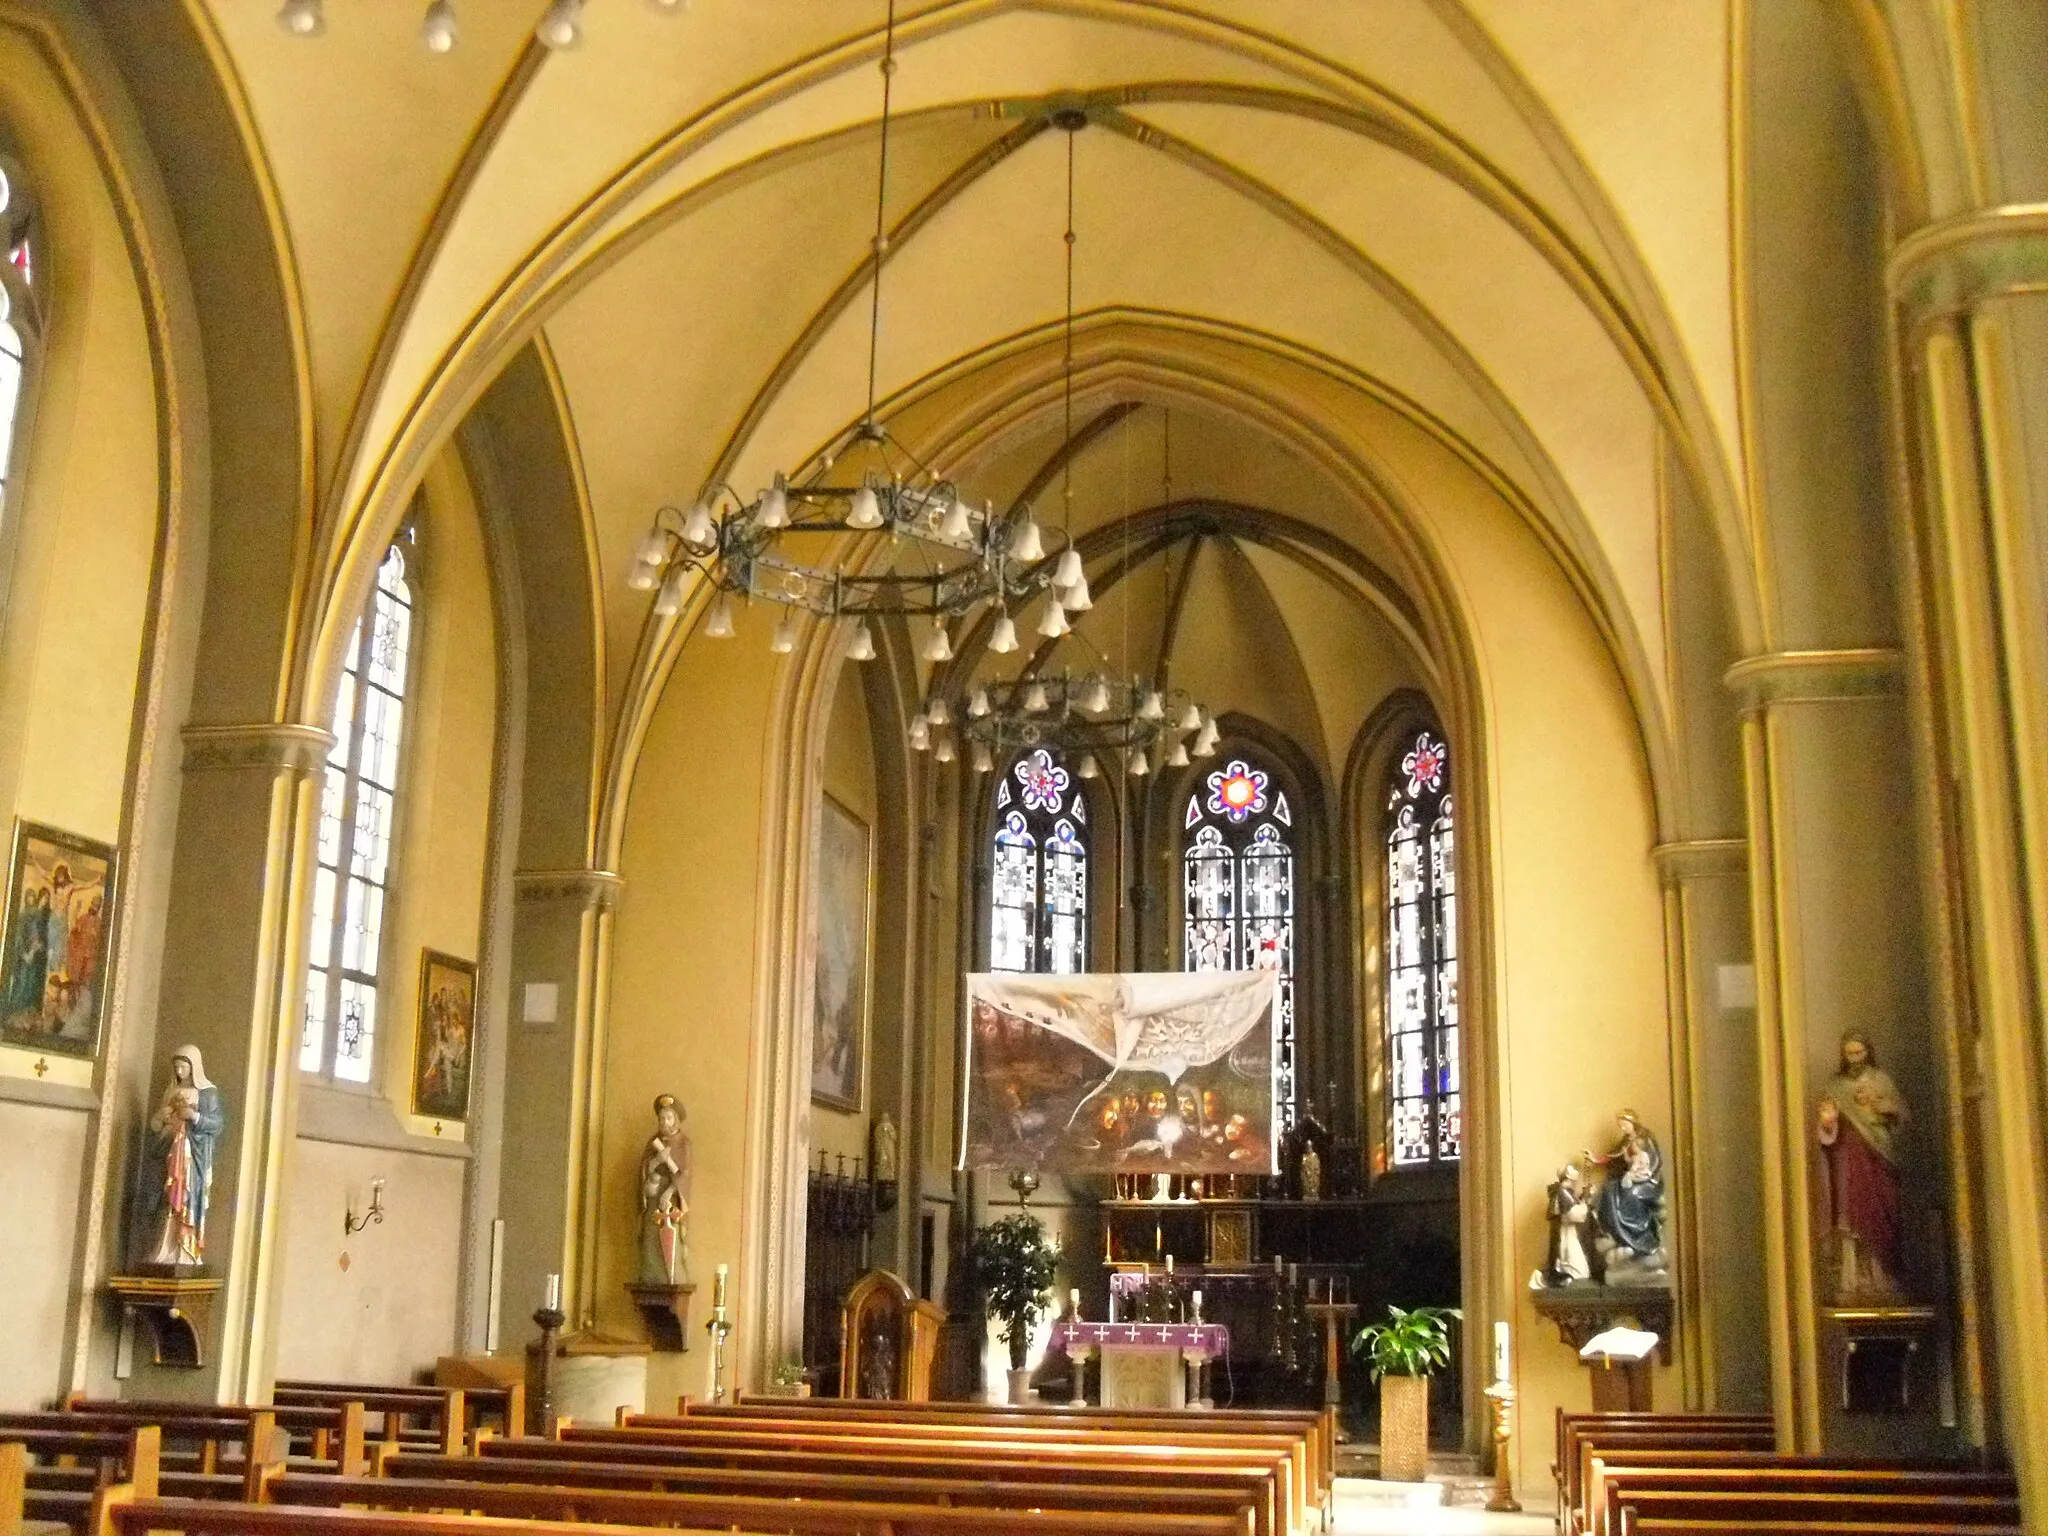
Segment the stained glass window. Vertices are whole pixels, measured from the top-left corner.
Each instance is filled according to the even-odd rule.
[[[1447,747],[1427,729],[1418,733],[1394,772],[1388,800],[1387,862],[1386,1059],[1388,1090],[1387,1152],[1393,1167],[1420,1167],[1455,1161],[1460,1155],[1461,1111],[1454,820]]]
[[[36,333],[32,215],[32,203],[14,162],[0,156],[0,248],[5,254],[5,269],[0,271],[0,527],[4,525],[15,496],[12,472],[17,424],[26,380],[29,342]]]
[[[301,1068],[347,1082],[369,1082],[378,1021],[378,991],[414,614],[406,551],[409,539],[403,537],[387,551],[369,607],[352,632],[333,717],[334,742],[325,771],[319,824]]]
[[[1296,950],[1296,891],[1291,806],[1269,772],[1245,758],[1233,758],[1197,784],[1185,807],[1183,867],[1183,968],[1187,970],[1237,970],[1264,967],[1279,971],[1276,1083],[1283,1125],[1291,1127],[1296,1119],[1297,1077],[1295,1004]]]
[[[1041,748],[1023,754],[996,782],[991,877],[990,970],[1068,974],[1086,971],[1089,874],[1087,803],[1076,780],[1049,750]]]

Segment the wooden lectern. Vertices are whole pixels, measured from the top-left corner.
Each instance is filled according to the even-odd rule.
[[[875,1269],[853,1284],[842,1306],[840,1393],[846,1397],[922,1402],[931,1401],[931,1380],[944,1310],[916,1296],[897,1274]]]

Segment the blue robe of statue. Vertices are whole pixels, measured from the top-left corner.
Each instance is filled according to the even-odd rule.
[[[1607,1177],[1598,1195],[1595,1211],[1599,1224],[1617,1244],[1646,1259],[1661,1248],[1659,1218],[1664,1194],[1662,1152],[1651,1133],[1638,1128],[1631,1137],[1606,1158]],[[1647,1155],[1647,1168],[1632,1181],[1627,1176],[1632,1155],[1639,1150]]]
[[[39,1015],[42,1009],[48,971],[47,912],[39,903],[26,903],[16,915],[12,940],[9,946],[7,984],[4,995],[0,995],[0,1022],[10,1022],[22,1014]]]
[[[137,1180],[137,1251],[143,1263],[164,1266],[198,1266],[203,1262],[205,1230],[216,1144],[226,1125],[225,1109],[218,1089],[205,1078],[197,1047],[182,1047],[173,1059],[190,1061],[194,1082],[183,1085],[174,1082],[166,1091],[166,1103],[149,1121]],[[196,1090],[193,1119],[187,1120],[170,1112],[170,1098],[181,1088]]]

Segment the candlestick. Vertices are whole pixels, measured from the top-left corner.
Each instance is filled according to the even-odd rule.
[[[716,1266],[713,1304],[714,1308],[723,1308],[726,1304],[726,1290],[729,1265],[722,1263]]]
[[[1070,1314],[1077,1319],[1080,1313],[1080,1288],[1071,1288],[1070,1293]]]
[[[1174,1273],[1175,1259],[1173,1254],[1169,1253],[1165,1256],[1165,1272],[1170,1278]]]
[[[1510,1379],[1510,1346],[1509,1324],[1504,1320],[1497,1320],[1494,1324],[1494,1382],[1505,1383]]]
[[[557,1273],[548,1273],[545,1282],[545,1309],[552,1312],[561,1310],[562,1296],[561,1274]]]
[[[1276,1277],[1280,1276],[1283,1272],[1283,1257],[1276,1253],[1273,1258],[1273,1270]]]
[[[1201,1312],[1203,1304],[1203,1291],[1197,1287],[1192,1293],[1192,1305],[1193,1315],[1191,1321],[1198,1324],[1201,1320]]]

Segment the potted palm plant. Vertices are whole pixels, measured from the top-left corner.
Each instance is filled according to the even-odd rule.
[[[1363,1327],[1352,1340],[1352,1353],[1368,1360],[1372,1378],[1379,1384],[1381,1397],[1381,1477],[1388,1480],[1421,1482],[1426,1479],[1428,1444],[1428,1377],[1450,1361],[1450,1321],[1462,1317],[1459,1309],[1424,1306],[1405,1310],[1390,1304],[1386,1321]]]
[[[1007,1400],[1015,1406],[1028,1402],[1029,1374],[1025,1361],[1033,1324],[1050,1301],[1058,1251],[1038,1219],[1022,1211],[978,1229],[969,1247],[969,1260],[974,1288],[988,1317],[998,1322],[1010,1356]]]

